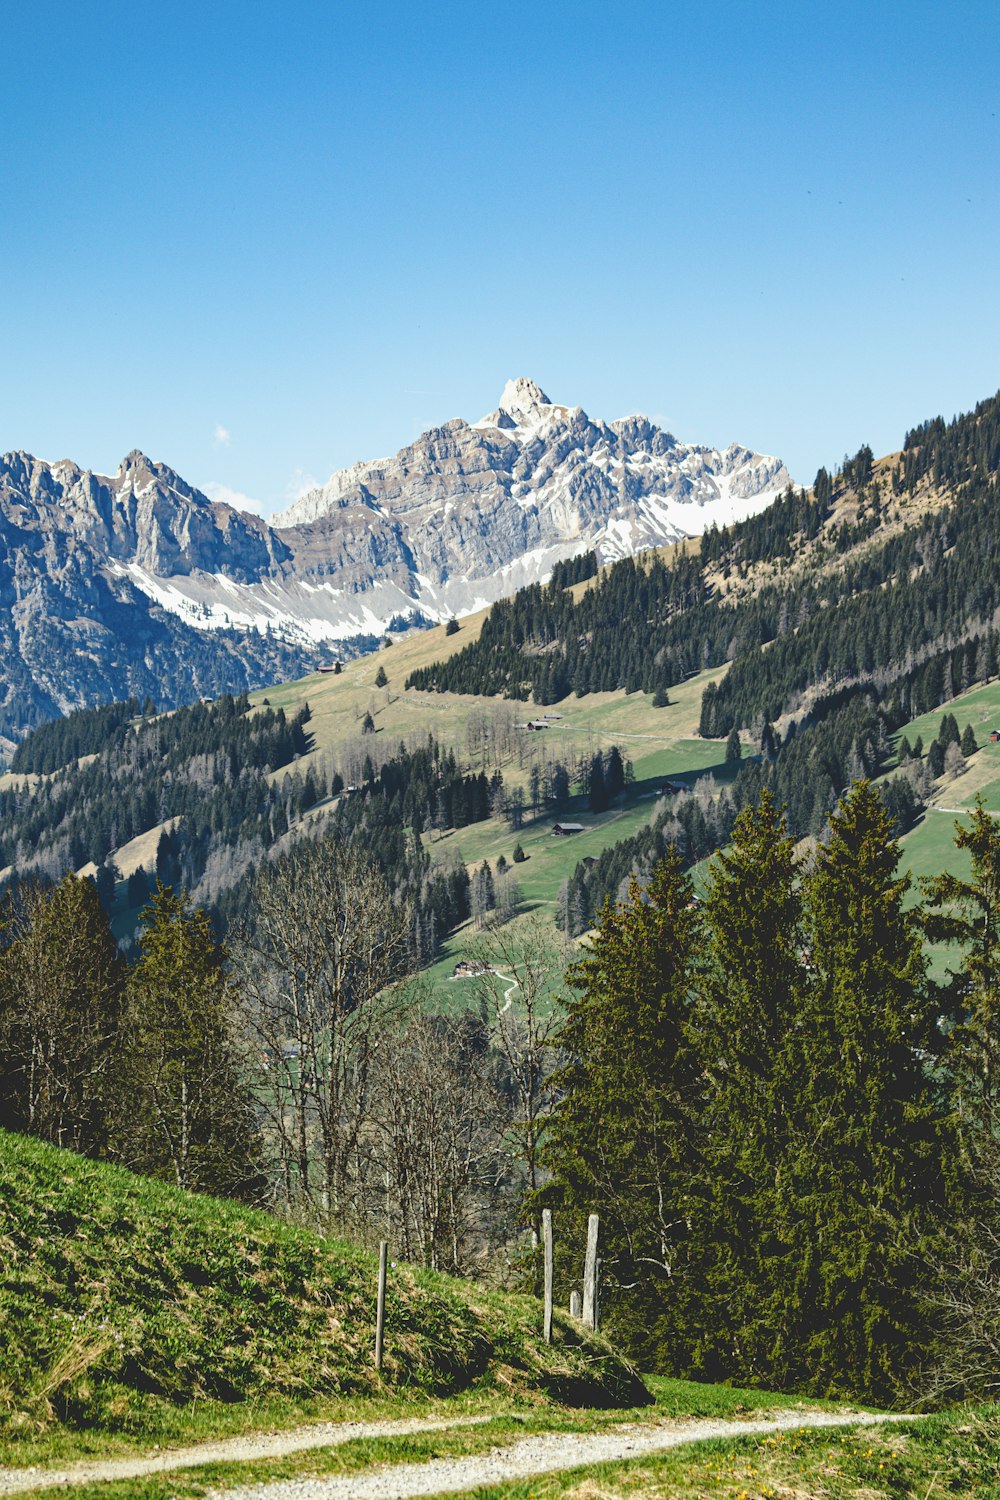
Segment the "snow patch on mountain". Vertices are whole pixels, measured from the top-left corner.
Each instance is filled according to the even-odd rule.
[[[250,511],[244,496],[212,484],[207,494],[135,449],[110,477],[82,470],[68,459],[49,465],[24,452],[0,458],[0,583],[6,578],[18,651],[32,656],[23,681],[41,683],[51,657],[72,703],[105,691],[93,670],[84,671],[83,652],[102,663],[100,682],[117,682],[118,661],[166,662],[170,650],[205,655],[205,672],[264,674],[294,651],[315,661],[322,642],[343,642],[471,612],[549,576],[556,563],[592,548],[603,563],[721,526],[763,509],[790,481],[781,460],[734,444],[722,450],[685,444],[641,414],[609,422],[593,419],[580,407],[555,403],[538,384],[524,377],[506,382],[496,409],[471,424],[458,417],[426,432],[393,456],[356,462],[307,492],[268,522]],[[66,675],[70,651],[79,652],[79,694]],[[203,646],[193,645],[170,619],[196,634]],[[52,684],[37,689],[37,704],[50,701]],[[129,621],[120,641],[110,619]],[[66,638],[58,650],[49,643],[54,630]]]

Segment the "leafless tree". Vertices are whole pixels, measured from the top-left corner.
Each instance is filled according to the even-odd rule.
[[[478,1270],[489,1256],[496,1222],[494,1206],[506,1169],[498,1123],[505,1109],[491,1070],[487,1036],[471,1015],[456,1019],[433,1015],[418,1007],[404,1024],[388,1031],[379,1049],[372,1077],[374,1099],[369,1128],[373,1182],[383,1186],[380,1220],[386,1235],[399,1247],[404,1258],[435,1268],[466,1275]]]
[[[355,1225],[363,1216],[365,1129],[369,1117],[371,1073],[376,1046],[410,1002],[400,981],[407,969],[411,913],[407,904],[394,899],[381,873],[358,851],[330,837],[301,847],[259,875],[255,889],[255,925],[232,944],[246,1035],[250,1038],[260,1100],[280,1172],[280,1187],[286,1201],[323,1227]]]
[[[103,1138],[113,1080],[114,1055],[121,1024],[123,965],[91,884],[68,875],[53,889],[27,884],[7,904],[0,920],[5,944],[0,959],[0,1076],[15,1118],[23,1128],[51,1142],[77,1150],[91,1149]]]
[[[520,925],[493,928],[470,947],[470,957],[483,967],[476,982],[495,1046],[502,1056],[514,1101],[508,1124],[507,1148],[515,1159],[527,1191],[532,1194],[540,1185],[540,1146],[551,1101],[549,1083],[558,1055],[557,1035],[559,1022],[554,993],[565,966],[565,954],[557,947],[548,930],[534,917]],[[532,1220],[532,1232],[537,1240],[538,1224]]]
[[[1000,1121],[994,1120],[992,1128],[981,1128],[973,1167],[980,1186],[980,1212],[971,1222],[955,1223],[951,1243],[932,1256],[931,1269],[935,1283],[929,1302],[939,1324],[936,1359],[924,1382],[924,1395],[950,1399],[972,1395],[995,1398],[1000,1390],[1000,1213],[1000,1138],[996,1132]]]

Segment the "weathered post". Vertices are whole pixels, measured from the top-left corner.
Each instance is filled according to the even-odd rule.
[[[544,1341],[550,1345],[552,1341],[554,1261],[553,1250],[553,1231],[551,1210],[545,1208],[542,1213],[542,1225],[544,1272],[544,1300],[543,1333]]]
[[[597,1260],[599,1225],[599,1215],[595,1213],[589,1216],[583,1290],[582,1319],[584,1326],[595,1329],[597,1282]]]
[[[572,1290],[570,1297],[569,1313],[571,1317],[580,1321],[582,1310],[581,1296],[579,1290]]]
[[[594,1319],[593,1326],[595,1331],[599,1331],[601,1320],[601,1300],[603,1260],[599,1256],[596,1261],[594,1295]]]
[[[387,1268],[388,1241],[380,1241],[375,1342],[375,1371],[381,1371],[383,1357]]]

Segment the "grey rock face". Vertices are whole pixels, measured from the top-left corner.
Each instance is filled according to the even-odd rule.
[[[160,703],[294,674],[315,663],[321,642],[384,634],[390,620],[437,619],[472,610],[547,576],[556,561],[593,548],[604,562],[762,509],[789,481],[782,462],[734,445],[723,451],[685,445],[642,416],[595,422],[580,408],[554,404],[534,382],[508,381],[496,410],[472,425],[457,418],[431,430],[390,458],[353,464],[267,522],[211,500],[169,468],[134,450],[111,477],[82,470],[70,460],[49,464],[21,452],[0,457],[0,737],[15,735],[42,716],[133,692],[149,693]]]
[[[81,470],[69,461],[49,465],[24,453],[0,457],[0,750],[38,721],[72,709],[131,695],[151,696],[162,706],[269,682],[310,669],[316,653],[276,637],[221,628],[207,634],[168,609],[134,579],[155,576],[160,593],[170,590],[172,578],[193,578],[225,561],[228,578],[253,582],[285,560],[286,550],[262,520],[213,504],[167,468],[130,453],[112,479]]]
[[[414,606],[434,618],[483,604],[509,591],[511,578],[533,582],[547,575],[556,560],[593,548],[602,562],[698,533],[715,520],[721,524],[763,508],[790,480],[781,461],[735,445],[721,451],[685,445],[641,415],[609,423],[591,420],[582,409],[553,403],[533,381],[522,378],[507,383],[496,410],[472,425],[458,418],[426,433],[392,458],[350,466],[273,518],[299,577],[336,576],[344,588],[372,594],[372,609],[379,609],[384,588],[401,589]]]

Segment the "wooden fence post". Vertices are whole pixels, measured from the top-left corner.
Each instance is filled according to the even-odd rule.
[[[601,1322],[601,1300],[603,1260],[599,1256],[596,1262],[594,1292],[594,1316],[593,1327],[595,1331],[599,1331]]]
[[[543,1333],[544,1341],[548,1344],[552,1344],[553,1300],[553,1278],[554,1268],[552,1210],[544,1209],[542,1213],[542,1226],[544,1269],[544,1304]]]
[[[388,1241],[380,1241],[375,1342],[375,1370],[381,1372],[383,1357],[387,1268]]]
[[[579,1290],[572,1290],[570,1297],[570,1304],[569,1308],[570,1316],[578,1320],[581,1318],[582,1309],[581,1296]]]
[[[597,1284],[597,1258],[599,1227],[599,1215],[595,1213],[589,1216],[583,1290],[582,1319],[585,1326],[595,1329]]]

